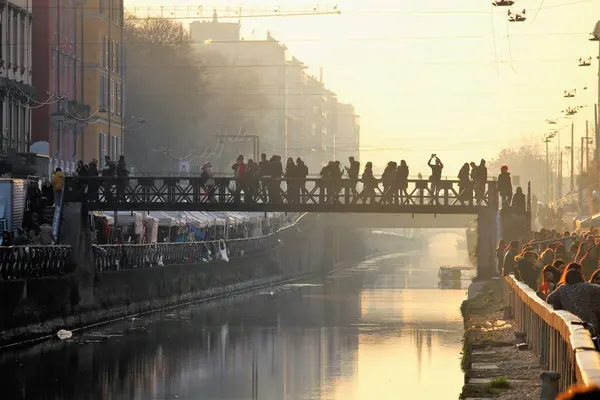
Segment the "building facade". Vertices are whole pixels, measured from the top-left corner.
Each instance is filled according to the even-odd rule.
[[[349,157],[353,157],[357,160],[359,159],[360,141],[360,118],[355,112],[354,106],[350,104],[338,103],[336,115],[337,123],[334,144],[335,154],[334,156],[336,160],[340,160],[343,164]]]
[[[82,57],[84,50],[82,8],[82,2],[78,0],[33,0],[33,10],[35,21],[32,31],[35,38],[32,45],[32,55],[35,68],[33,75],[33,82],[37,92],[36,104],[33,110],[34,125],[32,135],[36,152],[49,156],[49,168],[51,172],[58,167],[67,172],[73,172],[76,168],[77,161],[83,159],[84,151],[83,145],[85,128],[90,118],[91,107],[84,102],[82,89],[83,73]]]
[[[258,82],[256,91],[266,99],[266,104],[258,122],[254,124],[255,131],[248,134],[260,136],[260,151],[269,154],[278,154],[284,157],[303,158],[311,174],[318,174],[323,166],[333,160],[345,161],[349,155],[358,156],[359,136],[358,119],[352,106],[343,105],[338,109],[337,95],[325,87],[322,76],[316,77],[308,74],[306,65],[294,57],[288,57],[287,47],[268,34],[265,40],[245,40],[240,37],[240,25],[236,23],[222,23],[215,14],[211,22],[195,22],[190,25],[191,40],[196,43],[198,52],[216,51],[224,55],[229,65],[251,66]],[[238,126],[231,126],[227,131],[237,131]],[[337,142],[343,142],[343,147],[338,147]]]
[[[32,5],[30,0],[11,0],[0,3],[0,146],[0,157],[5,157],[12,152],[24,153],[30,151],[32,137],[31,112],[36,103],[36,92],[32,84],[32,58],[31,54],[32,32]]]
[[[124,86],[123,81],[122,46],[124,15],[123,0],[87,0],[83,7],[83,40],[86,45],[83,54],[83,96],[85,103],[91,105],[91,117],[86,126],[83,145],[83,159],[89,162],[92,158],[97,158],[102,168],[106,154],[115,160],[124,153],[123,144],[123,134],[124,128],[122,122],[124,107]]]

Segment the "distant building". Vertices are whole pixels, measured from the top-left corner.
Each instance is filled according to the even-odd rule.
[[[32,59],[31,55],[32,33],[32,13],[31,2],[27,0],[10,0],[0,5],[0,124],[0,157],[6,158],[9,152],[25,153],[30,151],[32,137],[31,110],[36,104],[36,92],[32,84]]]
[[[74,171],[78,160],[83,159],[85,138],[84,133],[90,115],[91,107],[83,102],[83,69],[82,56],[84,52],[84,41],[82,35],[83,14],[81,2],[77,1],[33,0],[34,21],[33,36],[37,39],[32,42],[32,54],[35,67],[33,82],[37,90],[36,106],[33,110],[34,124],[32,134],[36,152],[49,156],[49,169],[54,170],[57,166],[68,172]]]
[[[254,121],[248,134],[260,136],[260,152],[280,154],[285,162],[287,157],[303,158],[311,174],[318,174],[321,168],[336,157],[336,136],[339,124],[349,124],[338,116],[336,94],[325,88],[321,77],[317,78],[306,74],[307,66],[294,57],[288,58],[287,48],[268,33],[266,40],[245,40],[240,37],[240,24],[219,22],[215,13],[211,22],[193,22],[190,26],[191,37],[200,52],[216,51],[224,56],[234,69],[236,64],[247,70],[249,65],[251,71],[257,75],[256,91],[266,99],[266,105],[261,106],[258,121]],[[228,134],[247,128],[244,122],[229,120],[224,128]],[[350,141],[357,144],[354,154],[358,153],[358,137]],[[355,133],[349,132],[343,136],[344,140]],[[350,149],[351,143],[343,149]]]
[[[253,131],[248,131],[247,135],[259,135],[261,139],[261,151],[271,154],[276,153],[283,157],[288,155],[288,151],[286,128],[286,112],[288,105],[286,67],[286,47],[269,35],[266,40],[256,41],[247,41],[239,38],[239,24],[217,22],[216,15],[212,22],[195,22],[190,25],[190,32],[192,40],[197,43],[196,47],[199,52],[215,51],[223,55],[232,66],[238,65],[256,75],[255,87],[259,88],[258,92],[266,99],[266,104],[259,110],[254,110],[261,115],[260,120],[253,123]],[[230,120],[222,128],[228,135],[248,128],[243,121]],[[224,93],[223,96],[244,96],[244,94],[230,94]],[[253,66],[250,70],[247,66]]]
[[[337,119],[337,127],[334,144],[335,150],[335,159],[344,162],[346,162],[349,157],[353,157],[358,160],[359,159],[360,137],[360,117],[355,113],[354,106],[350,104],[338,103],[336,115]]]
[[[93,158],[97,158],[100,163],[100,167],[104,167],[104,156],[108,155],[114,160],[124,153],[123,144],[123,128],[122,120],[124,109],[124,87],[123,83],[122,46],[124,15],[123,0],[97,0],[93,2],[85,2],[83,6],[84,16],[83,40],[86,45],[83,56],[84,70],[84,85],[83,90],[85,102],[91,105],[93,117],[89,121],[85,131],[83,150],[83,159],[88,162]]]

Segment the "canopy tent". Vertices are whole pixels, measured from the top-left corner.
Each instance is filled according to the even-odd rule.
[[[174,212],[160,211],[149,212],[148,215],[157,219],[159,226],[166,227],[170,227],[181,226],[185,225],[185,221],[178,216]]]
[[[116,216],[117,221],[116,221],[118,225],[126,225],[135,223],[140,224],[142,223],[142,214],[136,212],[126,211],[117,211]],[[114,217],[115,213],[113,211],[113,219]]]

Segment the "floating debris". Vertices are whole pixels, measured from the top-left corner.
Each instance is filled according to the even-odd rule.
[[[69,339],[73,336],[72,331],[62,329],[57,332],[57,336],[60,340],[64,340]]]

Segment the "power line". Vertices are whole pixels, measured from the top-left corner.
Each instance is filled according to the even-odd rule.
[[[473,40],[494,39],[494,35],[434,35],[430,36],[401,36],[389,37],[383,36],[361,37],[354,37],[334,39],[301,38],[297,39],[285,39],[285,44],[290,43],[313,43],[317,44],[341,42],[384,42],[434,40]],[[157,43],[150,42],[146,40],[127,40],[122,43],[125,46],[135,45],[138,46],[159,46],[167,44],[203,44],[208,47],[212,45],[217,46],[220,44],[259,44],[263,43],[267,45],[275,42],[264,40],[214,40],[209,43],[204,40],[179,40],[171,42]],[[554,36],[589,36],[588,32],[547,32],[545,33],[527,33],[511,34],[511,37],[523,37],[528,38]],[[31,47],[35,44],[42,44],[54,45],[48,38],[42,40],[32,40],[31,43],[24,44],[18,43],[5,43],[5,46]],[[76,44],[91,45],[102,45],[103,41],[77,41]]]
[[[412,62],[403,62],[393,63],[393,65],[410,65],[414,64],[423,65],[478,65],[485,64],[489,65],[519,63],[558,63],[575,62],[573,57],[569,57],[569,59],[563,58],[549,59],[511,60],[441,60],[437,61],[425,60],[412,60]],[[129,68],[140,69],[164,69],[191,68],[247,68],[251,69],[256,68],[287,68],[292,69],[296,66],[288,64],[195,64],[170,64],[150,65],[144,64],[134,65],[130,65],[126,63],[122,63],[123,69]],[[353,63],[351,64],[329,64],[328,66],[346,67],[355,66],[359,66],[366,69],[367,65]],[[381,68],[383,65],[372,65],[368,68]]]

